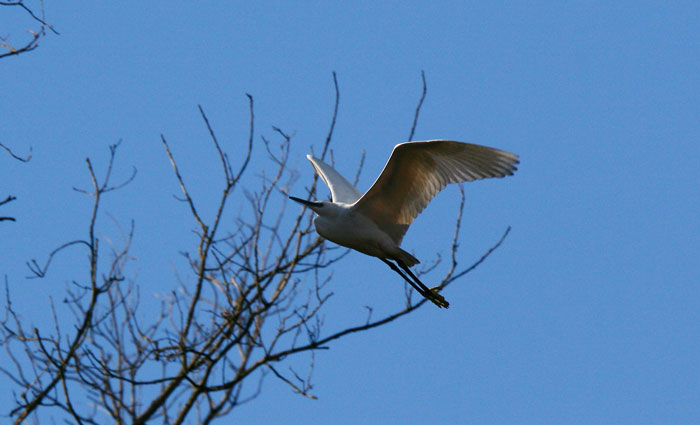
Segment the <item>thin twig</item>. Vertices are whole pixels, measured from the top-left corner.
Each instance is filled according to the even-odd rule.
[[[60,35],[60,33],[56,31],[54,27],[46,22],[44,19],[40,18],[29,8],[24,4],[22,0],[14,2],[0,1],[0,6],[18,6],[25,10],[32,18],[38,22],[44,27],[49,28],[55,35]],[[43,13],[43,6],[42,11]]]
[[[198,108],[203,119],[204,120],[210,135],[217,151],[220,159],[222,163],[222,167],[225,175],[226,181],[229,182],[231,178],[230,165],[228,161],[228,158],[222,150],[217,138],[203,109],[201,105],[198,105]]]
[[[168,144],[164,136],[161,133],[161,140],[166,150],[167,155],[170,161],[179,184],[181,190],[185,196],[186,201],[190,208],[192,214],[195,219],[205,234],[207,232],[207,228],[196,209],[194,202],[189,193],[184,182]]]
[[[414,136],[419,116],[423,102],[426,96],[427,91],[427,87],[425,75],[425,71],[421,71],[422,87],[422,93],[416,108],[413,121],[409,135],[407,141],[412,141]]]
[[[332,74],[334,84],[335,94],[334,108],[330,127],[327,136],[325,140],[320,158],[324,159],[331,141],[336,122],[339,107],[340,93],[337,78],[336,72],[334,70]]]
[[[32,147],[30,146],[28,155],[24,158],[21,157],[17,155],[8,147],[1,143],[0,142],[0,147],[6,150],[13,158],[22,162],[28,162],[31,160],[32,156]]]

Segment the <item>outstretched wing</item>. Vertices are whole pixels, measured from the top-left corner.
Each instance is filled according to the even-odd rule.
[[[319,174],[331,191],[332,201],[351,204],[355,203],[362,195],[359,191],[342,176],[332,167],[324,162],[322,160],[311,155],[306,156],[311,163],[318,174]]]
[[[396,145],[382,172],[373,185],[353,206],[355,210],[369,217],[391,236],[398,245],[412,221],[447,184],[512,175],[518,163],[518,155],[488,147],[454,141],[434,140],[435,141],[410,142]]]

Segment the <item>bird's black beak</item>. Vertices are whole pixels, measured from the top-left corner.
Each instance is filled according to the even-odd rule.
[[[312,207],[318,207],[320,203],[319,202],[315,202],[309,201],[295,197],[289,195],[289,199],[311,208]]]

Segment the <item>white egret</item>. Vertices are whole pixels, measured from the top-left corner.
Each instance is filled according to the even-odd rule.
[[[438,288],[430,289],[417,278],[410,268],[420,261],[400,247],[403,236],[414,219],[447,184],[512,175],[518,163],[518,155],[489,147],[447,140],[420,141],[397,144],[382,172],[369,190],[363,195],[335,170],[320,159],[307,155],[308,159],[331,191],[331,201],[312,201],[290,196],[291,199],[312,209],[317,215],[314,219],[315,230],[324,238],[338,244],[381,259],[410,284],[423,296],[438,306],[447,308],[450,304],[437,292]],[[410,278],[399,269],[397,265],[408,274]]]

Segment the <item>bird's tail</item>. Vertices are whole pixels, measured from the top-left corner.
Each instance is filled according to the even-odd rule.
[[[396,257],[396,259],[404,264],[409,267],[411,267],[419,263],[420,263],[420,261],[412,255],[409,253],[405,251],[400,248],[397,248],[398,250]]]

